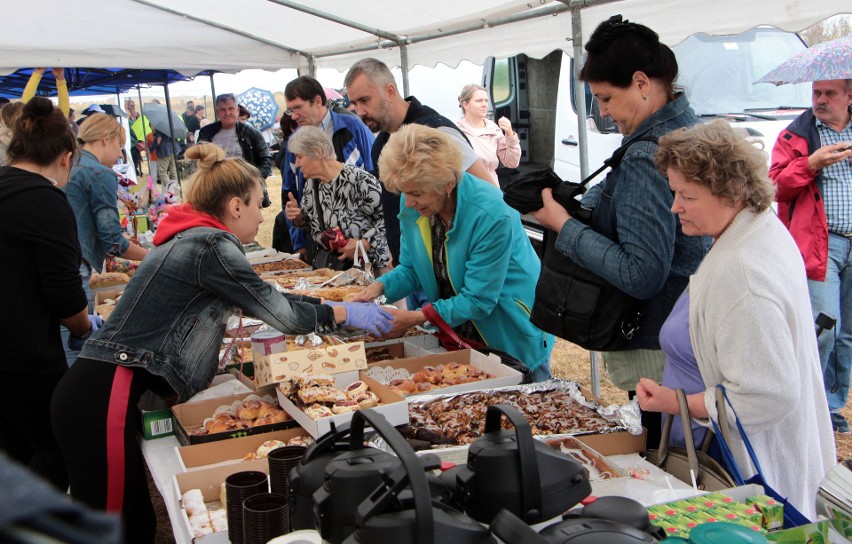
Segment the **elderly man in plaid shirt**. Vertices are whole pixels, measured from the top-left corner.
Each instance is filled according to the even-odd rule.
[[[819,338],[819,353],[834,432],[850,434],[850,425],[838,411],[847,403],[852,365],[852,160],[852,113],[852,80],[814,81],[812,89],[812,108],[799,116],[780,134],[773,149],[770,176],[777,185],[778,214],[790,231],[805,259],[813,316],[824,313],[838,319],[834,331],[825,331]]]

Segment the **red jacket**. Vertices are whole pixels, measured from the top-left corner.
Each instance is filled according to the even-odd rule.
[[[796,118],[779,136],[772,151],[772,159],[769,175],[777,186],[776,199],[778,203],[778,216],[789,230],[795,241],[804,259],[808,278],[819,281],[825,281],[828,255],[828,232],[826,216],[822,195],[822,175],[808,168],[808,157],[821,146],[819,135],[816,128],[813,112],[809,109]]]

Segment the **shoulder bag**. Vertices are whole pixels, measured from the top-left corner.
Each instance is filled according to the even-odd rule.
[[[725,388],[721,385],[716,385],[716,405],[718,416],[718,422],[711,419],[723,457],[728,466],[729,471],[737,485],[754,484],[762,486],[766,494],[784,505],[784,528],[790,528],[811,523],[809,519],[800,512],[766,482],[753,448],[743,427],[727,395]],[[737,429],[756,472],[754,476],[745,480],[729,445],[731,439],[726,413],[728,405],[733,413]],[[791,433],[791,438],[795,439],[795,433]]]
[[[695,481],[698,489],[706,491],[717,491],[737,486],[735,481],[719,463],[703,451],[696,450],[693,438],[691,420],[684,390],[676,389],[680,410],[680,415],[683,425],[686,448],[669,446],[669,439],[674,417],[669,414],[663,428],[659,448],[646,451],[646,460],[674,476],[685,483],[692,484],[692,475],[695,474]]]
[[[449,325],[435,310],[431,303],[427,304],[420,308],[427,318],[438,330],[437,336],[442,347],[448,351],[456,351],[464,349],[472,349],[488,355],[494,354],[500,357],[502,364],[522,374],[522,383],[532,383],[534,380],[532,372],[524,363],[506,352],[460,336]]]
[[[623,350],[638,328],[643,311],[643,302],[618,289],[596,274],[580,266],[555,247],[556,233],[545,230],[544,248],[540,275],[536,287],[536,295],[530,319],[539,328],[571,342],[587,350],[604,351]],[[575,210],[566,208],[573,217],[586,222],[591,214],[587,208],[582,208],[573,197],[583,194],[588,183],[606,168],[617,168],[630,145],[642,141],[657,141],[655,137],[641,136],[628,142],[614,152],[604,165],[571,189],[571,201],[577,202]],[[602,198],[611,198],[615,188],[616,177],[604,190]],[[564,187],[553,191],[567,192]]]

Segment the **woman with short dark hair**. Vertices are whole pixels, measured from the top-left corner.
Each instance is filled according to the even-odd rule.
[[[670,212],[672,197],[666,177],[654,168],[653,157],[657,147],[656,139],[673,130],[699,122],[686,97],[674,84],[678,71],[675,55],[650,28],[614,16],[597,27],[586,46],[587,58],[580,77],[587,81],[604,117],[610,117],[624,136],[621,146],[629,146],[620,164],[612,170],[604,181],[591,188],[582,199],[583,206],[593,210],[588,226],[575,218],[554,200],[550,188],[543,191],[544,208],[533,214],[543,226],[557,233],[556,248],[579,265],[599,276],[620,290],[644,302],[639,328],[621,351],[602,354],[612,381],[630,394],[641,376],[661,380],[665,357],[660,350],[659,337],[660,327],[707,251],[710,240],[698,237],[686,237]],[[659,443],[660,421],[658,414],[643,414],[643,423],[649,432],[648,442]]]

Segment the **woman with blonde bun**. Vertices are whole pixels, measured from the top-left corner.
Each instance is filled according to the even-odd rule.
[[[208,386],[218,368],[218,352],[227,319],[235,308],[260,319],[287,334],[330,333],[342,325],[365,329],[378,336],[390,330],[393,318],[376,304],[348,303],[331,307],[314,298],[280,294],[255,274],[243,253],[242,244],[254,240],[262,220],[263,188],[259,171],[241,158],[225,158],[224,150],[212,144],[199,144],[187,150],[186,157],[200,161],[197,172],[191,177],[186,203],[172,208],[157,230],[153,249],[139,267],[104,327],[86,343],[77,361],[57,387],[52,406],[54,430],[68,465],[72,496],[92,507],[122,514],[128,542],[153,542],[156,521],[145,481],[144,460],[135,438],[142,418],[136,404],[149,389],[181,403]]]

